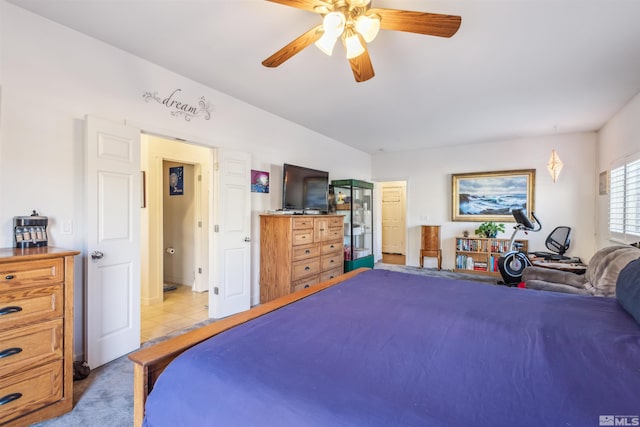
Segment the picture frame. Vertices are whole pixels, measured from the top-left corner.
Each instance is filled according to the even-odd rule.
[[[501,222],[516,222],[510,210],[518,208],[524,208],[529,218],[534,209],[535,169],[496,171],[488,172],[452,174],[452,221]]]
[[[251,192],[260,193],[269,193],[269,172],[251,169]]]
[[[184,195],[184,166],[177,166],[175,167],[169,167],[169,196]]]

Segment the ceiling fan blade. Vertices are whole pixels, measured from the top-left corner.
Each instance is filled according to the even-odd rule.
[[[266,0],[268,1],[285,5],[304,10],[316,13],[323,13],[320,11],[326,11],[330,5],[327,2],[319,0]],[[318,9],[318,7],[324,7],[323,8]]]
[[[322,25],[319,25],[306,32],[266,59],[261,63],[266,67],[277,67],[289,59],[320,38],[322,34]]]
[[[442,37],[451,37],[456,33],[461,24],[461,17],[452,15],[439,14],[391,9],[377,8],[371,8],[367,14],[375,13],[381,17],[380,29],[409,32]]]
[[[373,78],[375,74],[373,68],[369,54],[366,46],[363,42],[363,44],[365,51],[360,55],[354,58],[348,59],[356,82],[363,82]]]

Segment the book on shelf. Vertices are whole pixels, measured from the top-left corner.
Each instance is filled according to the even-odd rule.
[[[479,271],[487,271],[487,263],[485,262],[477,262],[475,263],[474,264],[474,268],[472,269]]]

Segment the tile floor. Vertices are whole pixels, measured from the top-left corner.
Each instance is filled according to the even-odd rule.
[[[208,318],[208,293],[192,292],[191,287],[178,285],[176,290],[164,292],[164,303],[141,307],[141,342],[143,343],[152,339],[164,336],[174,331],[182,329],[200,322]]]

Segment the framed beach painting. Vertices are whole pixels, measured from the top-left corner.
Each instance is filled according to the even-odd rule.
[[[515,222],[511,210],[518,208],[525,209],[530,218],[534,207],[535,169],[517,170],[476,173],[452,174],[452,221],[476,221]]]

